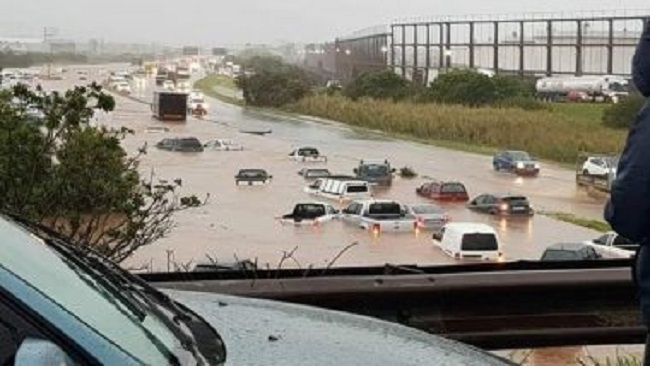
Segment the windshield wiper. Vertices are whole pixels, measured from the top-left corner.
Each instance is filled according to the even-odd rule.
[[[101,256],[89,248],[81,249],[70,244],[57,232],[45,226],[12,214],[2,213],[7,217],[45,241],[47,245],[54,249],[73,262],[77,266],[93,274],[93,279],[105,287],[142,322],[148,316],[143,304],[152,313],[161,320],[180,342],[183,348],[193,354],[198,361],[202,359],[198,352],[198,346],[194,337],[183,331],[177,323],[181,321],[188,322],[192,319],[183,311],[167,296],[154,289],[143,280],[132,275],[107,259]],[[147,295],[152,296],[166,308],[176,315],[171,319],[154,304]],[[166,349],[155,336],[151,335],[152,341],[161,349]],[[48,238],[42,238],[44,233]],[[138,295],[139,301],[134,294]],[[133,283],[139,285],[134,287]]]

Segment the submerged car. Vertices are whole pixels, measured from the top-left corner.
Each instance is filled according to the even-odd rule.
[[[241,169],[235,177],[235,181],[238,186],[241,182],[249,184],[247,185],[252,185],[256,183],[266,184],[272,180],[273,176],[268,174],[266,170],[262,169]]]
[[[218,139],[207,142],[204,147],[209,150],[220,151],[242,151],[244,150],[243,146],[236,143],[231,140],[227,139]]]
[[[523,151],[503,151],[495,156],[493,159],[493,168],[497,171],[506,171],[514,173],[518,175],[525,175],[534,176],[538,175],[540,171],[540,167],[539,163],[532,159],[528,153]]]
[[[298,174],[307,180],[311,180],[315,179],[324,178],[330,177],[332,175],[330,171],[328,169],[320,168],[304,168],[299,171]]]
[[[75,247],[47,228],[16,217],[0,216],[0,311],[4,336],[0,338],[0,362],[4,365],[84,365],[91,364],[114,365],[226,365],[303,365],[307,364],[331,366],[350,364],[350,357],[354,357],[356,364],[372,364],[379,360],[386,365],[476,365],[497,366],[511,364],[478,349],[400,325],[351,314],[265,300],[250,299],[214,294],[166,290],[162,292],[90,250]]]
[[[327,162],[327,157],[321,154],[317,148],[311,147],[299,147],[293,151],[289,154],[290,158],[295,161],[306,162]]]
[[[420,187],[416,188],[416,193],[420,196],[434,200],[443,201],[457,201],[464,202],[469,200],[467,189],[462,183],[450,181],[449,182],[437,181],[433,181],[422,184]]]
[[[156,126],[150,126],[145,129],[145,132],[148,133],[164,133],[169,132],[169,128],[168,128],[164,126],[154,125]]]
[[[616,156],[589,156],[582,165],[581,174],[587,176],[592,176],[603,177],[608,178],[609,176],[616,177],[617,167],[620,159]]]
[[[548,246],[541,257],[540,261],[577,261],[598,260],[602,258],[602,255],[598,253],[594,247],[584,243],[561,243]]]
[[[204,151],[203,145],[201,143],[197,138],[191,137],[186,138],[170,138],[164,139],[156,144],[156,147],[162,150],[182,152],[200,152]]]
[[[339,211],[329,204],[320,202],[308,202],[304,203],[299,203],[295,205],[293,211],[290,213],[282,216],[281,221],[282,223],[301,224],[317,224],[330,221],[336,218],[339,212]]]
[[[450,217],[440,206],[433,204],[414,204],[410,205],[406,205],[406,212],[416,217],[417,228],[425,230],[439,230],[450,221]]]
[[[511,216],[530,216],[534,215],[534,211],[528,200],[525,196],[508,194],[483,194],[468,202],[467,207],[472,210],[483,213],[487,213],[492,215]]]

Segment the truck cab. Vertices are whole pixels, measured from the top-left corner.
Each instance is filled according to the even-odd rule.
[[[364,180],[374,185],[387,186],[392,185],[393,174],[397,171],[393,168],[392,168],[388,160],[380,161],[367,161],[361,160],[358,167],[353,170],[353,171],[357,178]]]
[[[417,222],[415,216],[408,214],[405,206],[396,201],[371,199],[352,202],[348,207],[341,211],[341,218],[344,222],[372,232],[373,234],[377,235],[383,232],[415,232],[417,229]]]

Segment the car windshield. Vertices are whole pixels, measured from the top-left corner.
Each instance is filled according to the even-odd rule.
[[[243,170],[239,172],[239,176],[244,177],[264,177],[266,176],[266,172],[259,170]]]
[[[374,203],[369,206],[368,211],[368,215],[400,215],[402,212],[402,207],[398,203],[390,202],[383,203]]]
[[[552,249],[545,251],[543,255],[542,260],[549,261],[573,261],[582,259],[577,251],[564,250],[556,249]]]
[[[441,190],[442,193],[466,193],[466,189],[465,189],[464,185],[457,183],[448,183],[442,185]]]
[[[473,233],[469,234],[464,234],[462,240],[461,245],[461,249],[465,251],[491,251],[498,250],[498,244],[496,236],[494,234],[486,233]]]
[[[529,206],[529,203],[526,197],[514,196],[512,197],[504,197],[503,200],[512,206]]]
[[[373,177],[379,177],[388,175],[390,171],[388,166],[384,164],[365,164],[361,166],[360,172],[361,174]]]
[[[510,154],[510,155],[514,161],[530,161],[531,159],[529,154],[525,152],[521,151],[512,151],[508,153]]]
[[[613,256],[631,257],[648,230],[650,211],[641,208],[649,198],[639,186],[650,181],[650,169],[636,169],[650,159],[650,130],[646,133],[633,127],[650,123],[650,57],[634,57],[640,41],[650,39],[648,0],[594,1],[453,1],[301,0],[197,1],[175,2],[114,0],[101,3],[81,0],[4,1],[5,22],[0,23],[0,212],[19,212],[62,231],[73,227],[82,245],[92,246],[132,273],[185,272],[208,257],[257,259],[261,268],[281,266],[278,276],[313,267],[308,274],[339,273],[339,267],[437,267],[424,270],[438,273],[489,268],[496,254],[469,265],[462,255],[431,244],[431,234],[447,223],[497,234],[500,257],[506,269],[530,266],[530,261],[539,262],[548,246],[556,243],[592,243],[599,236],[613,231],[632,238],[633,244],[620,244],[610,237],[606,245],[592,245],[605,258],[603,266],[619,266]],[[292,222],[281,217],[290,215],[296,203],[325,203],[334,212],[359,202],[354,214],[333,214],[317,222]],[[424,327],[423,313],[399,317],[405,323]],[[480,342],[449,327],[439,331],[454,338]],[[452,248],[457,251],[462,241],[456,230]],[[395,202],[367,210],[369,202]],[[281,258],[295,247],[295,259]],[[627,156],[648,151],[639,161]],[[222,315],[233,308],[213,307]],[[534,263],[544,270],[555,265]],[[370,212],[388,217],[363,217]]]
[[[102,283],[97,276],[85,270],[73,261],[59,253],[40,239],[16,225],[11,221],[0,217],[0,272],[5,271],[39,293],[61,309],[74,315],[103,337],[148,364],[167,364],[174,358],[172,354],[180,345],[172,332],[155,315],[147,314],[143,320],[138,319],[137,314],[130,310],[131,305]]]
[[[185,138],[177,140],[179,141],[179,145],[183,147],[200,147],[202,146],[199,140],[195,138]]]
[[[434,205],[413,205],[415,206],[411,206],[413,213],[418,214],[443,214],[444,212],[441,207]]]

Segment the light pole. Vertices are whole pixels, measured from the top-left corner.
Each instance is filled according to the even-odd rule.
[[[52,52],[52,48],[50,44],[48,43],[50,38],[56,34],[56,29],[51,27],[44,27],[43,30],[43,44],[49,48],[48,53],[49,53],[48,58],[48,79],[51,79],[51,74]]]

